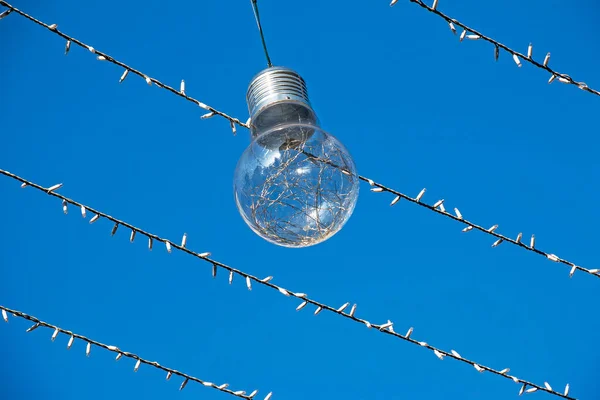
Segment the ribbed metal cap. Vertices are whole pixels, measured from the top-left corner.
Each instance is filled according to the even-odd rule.
[[[291,101],[303,104],[311,108],[305,82],[299,74],[289,68],[281,67],[271,67],[262,71],[254,77],[249,86],[246,97],[250,116],[253,118],[264,108],[274,103],[282,101]]]
[[[281,67],[269,67],[255,76],[249,86],[246,97],[251,120],[250,132],[252,137],[256,138],[267,131],[287,124],[303,124],[318,126],[318,119],[310,104],[305,82],[299,74],[289,68]],[[261,144],[267,146],[275,145],[263,138]]]

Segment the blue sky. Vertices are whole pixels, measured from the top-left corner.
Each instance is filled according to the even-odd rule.
[[[357,316],[379,323],[392,319],[398,332],[415,326],[414,337],[497,369],[509,367],[515,375],[562,390],[567,382],[577,398],[594,398],[600,393],[598,338],[597,279],[580,273],[569,279],[568,268],[507,244],[491,249],[492,239],[478,232],[461,233],[461,225],[404,202],[390,209],[388,195],[371,193],[364,185],[354,214],[340,233],[321,245],[305,249],[280,248],[260,239],[246,226],[236,209],[232,191],[233,170],[250,137],[243,129],[234,138],[225,119],[199,120],[202,110],[132,75],[119,86],[122,70],[75,46],[65,58],[63,40],[15,14],[0,21],[0,62],[3,143],[0,147],[0,167],[47,186],[63,181],[61,193],[175,242],[187,231],[188,247],[257,276],[273,275],[275,283],[333,305],[358,303]],[[527,64],[519,69],[505,52],[494,63],[492,46],[479,40],[460,43],[441,19],[404,0],[391,9],[386,1],[322,1],[284,2],[261,0],[261,14],[273,62],[296,69],[304,78],[323,127],[342,141],[353,156],[360,173],[413,196],[427,186],[426,202],[444,198],[448,209],[458,207],[466,217],[510,236],[536,234],[538,247],[589,268],[599,268],[596,251],[598,176],[597,97],[557,82],[547,85],[548,74]],[[503,399],[516,397],[520,386],[449,359],[440,361],[430,352],[324,312],[315,318],[309,308],[296,312],[297,302],[260,286],[249,292],[238,278],[230,288],[223,272],[213,281],[209,265],[177,252],[168,255],[161,246],[148,253],[144,239],[130,244],[125,229],[110,237],[111,224],[103,220],[91,226],[74,211],[63,216],[60,202],[2,176],[0,180],[1,304],[30,313],[39,318],[212,382],[229,382],[235,389],[274,391],[274,399]],[[249,81],[265,64],[249,1],[227,2],[132,1],[114,6],[97,0],[38,2],[12,0],[12,4],[173,87],[185,78],[189,94],[244,121],[248,115],[244,96]],[[25,334],[26,324],[13,319],[0,327],[0,399],[50,398],[75,399],[133,398],[227,399],[224,394],[192,384],[178,393],[179,381],[165,382],[163,374],[145,366],[134,374],[132,360],[118,361],[98,348],[86,359],[82,342],[67,351],[65,335],[52,344],[48,329]],[[440,0],[438,9],[524,53],[531,41],[536,59],[551,51],[551,67],[599,88],[598,5],[591,1],[543,0],[490,2]]]

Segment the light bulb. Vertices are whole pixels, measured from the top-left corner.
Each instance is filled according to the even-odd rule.
[[[252,230],[267,241],[286,247],[306,247],[325,241],[339,231],[349,219],[355,207],[359,191],[359,181],[354,162],[346,149],[337,139],[320,128],[316,115],[309,102],[305,82],[295,71],[280,67],[270,67],[259,73],[251,82],[247,94],[247,101],[251,119],[251,129],[252,142],[242,155],[236,167],[234,179],[234,194],[237,207],[244,220]]]

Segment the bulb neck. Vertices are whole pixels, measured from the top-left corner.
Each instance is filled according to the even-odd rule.
[[[279,125],[294,123],[308,124],[318,126],[318,119],[310,104],[305,82],[299,74],[289,68],[281,67],[270,67],[255,75],[250,84],[246,96],[247,103],[251,120],[251,135],[254,140],[262,133]]]

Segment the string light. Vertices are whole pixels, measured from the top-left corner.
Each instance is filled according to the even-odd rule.
[[[4,306],[0,305],[4,321],[8,322],[7,312],[18,318],[33,322],[33,326],[25,331],[28,333],[41,327],[50,328],[53,332],[50,340],[54,341],[58,336],[60,332],[69,336],[69,340],[66,349],[70,349],[76,339],[86,344],[85,351],[86,358],[91,356],[92,347],[100,348],[117,354],[116,358],[117,362],[122,356],[136,361],[134,368],[134,372],[138,371],[142,364],[167,372],[167,381],[173,375],[178,376],[184,379],[182,384],[180,390],[190,381],[198,383],[205,387],[207,387],[244,399],[252,399],[259,391],[254,389],[251,396],[245,395],[246,391],[233,391],[228,388],[229,384],[225,384],[217,385],[211,382],[205,381],[174,369],[163,366],[157,362],[145,359],[133,353],[124,351],[113,345],[107,345],[84,336],[42,321],[35,317],[17,310],[10,309]],[[271,398],[272,392],[263,399],[267,400]]]
[[[560,258],[553,253],[547,253],[535,247],[535,235],[532,235],[529,247],[521,241],[522,233],[519,234],[515,240],[496,232],[497,224],[487,229],[472,222],[465,219],[460,211],[455,208],[456,216],[427,204],[422,202],[426,189],[424,189],[414,198],[376,182],[374,180],[359,175],[359,179],[369,183],[379,193],[387,192],[395,195],[394,200],[401,198],[408,200],[411,204],[416,204],[420,206],[466,225],[462,232],[467,232],[475,229],[486,234],[493,236],[497,239],[502,239],[502,242],[507,242],[526,250],[543,256],[557,263],[561,263],[570,267],[569,277],[573,277],[574,271],[578,270],[594,276],[600,278],[600,271],[587,269],[565,259]],[[13,178],[21,182],[26,186],[34,185],[36,189],[48,192],[49,190],[34,184],[5,170],[0,170],[0,174]],[[89,222],[91,224],[97,221],[101,216],[95,215]],[[152,249],[152,237],[149,240],[149,248]],[[77,203],[72,203],[79,207],[86,207]],[[52,192],[51,194],[61,198],[63,197]],[[61,184],[52,186],[51,188],[63,186]],[[552,254],[551,258],[547,257]]]
[[[427,204],[422,201],[426,190],[424,189],[414,198],[391,188],[387,187],[368,178],[359,175],[359,179],[366,182],[378,189],[376,192],[381,193],[389,193],[402,198],[413,204],[416,204],[429,210],[466,225],[462,232],[468,232],[472,230],[476,230],[495,237],[496,241],[501,238],[501,242],[498,242],[495,247],[502,242],[507,242],[526,250],[541,255],[550,260],[559,263],[569,266],[573,270],[578,270],[594,276],[600,279],[600,273],[592,269],[587,269],[559,257],[554,254],[545,252],[535,247],[535,235],[533,235],[529,246],[521,242],[522,234],[519,234],[515,240],[496,232],[498,225],[487,228],[465,219],[460,211],[455,208],[456,216],[441,209],[437,208],[438,204],[431,205]]]
[[[124,72],[119,82],[122,82],[130,71],[146,80],[149,86],[153,83],[162,88],[168,90],[185,98],[208,110],[214,115],[218,115],[229,120],[234,134],[236,133],[236,125],[248,128],[248,123],[244,124],[237,119],[216,110],[190,97],[185,94],[185,83],[182,79],[179,91],[141,73],[103,53],[97,51],[92,47],[84,44],[73,38],[67,36],[58,30],[57,24],[47,25],[21,12],[4,1],[0,0],[0,4],[10,8],[6,11],[0,14],[0,19],[6,17],[12,10],[43,26],[67,40],[65,48],[65,55],[69,52],[71,42],[88,49],[92,53],[97,55],[98,60],[107,61],[125,68]],[[596,95],[600,95],[598,91],[592,89],[582,82],[576,82],[568,75],[558,73],[547,66],[551,54],[548,53],[542,65],[532,59],[532,47],[530,43],[526,56],[513,50],[490,38],[483,35],[437,11],[438,0],[434,0],[433,6],[429,7],[419,0],[409,0],[444,18],[455,33],[455,25],[464,28],[460,40],[467,38],[473,40],[483,39],[494,44],[495,48],[495,58],[498,58],[499,48],[511,53],[516,64],[521,67],[520,58],[525,60],[540,68],[545,69],[552,74],[549,83],[556,78],[563,83],[574,84],[580,88]],[[571,265],[570,276],[578,269],[598,277],[598,270],[588,270],[560,258],[554,254],[545,253],[535,248],[535,239],[533,235],[529,247],[522,244],[520,235],[515,241],[496,233],[492,230],[487,230],[462,219],[460,212],[456,209],[457,217],[446,212],[442,202],[431,206],[420,202],[423,195],[424,190],[414,199],[376,183],[371,180],[360,176],[360,179],[369,182],[374,188],[376,192],[389,192],[397,195],[390,205],[396,204],[401,198],[405,198],[438,213],[467,224],[466,230],[476,229],[492,235],[498,238],[494,245],[507,241],[542,255],[554,262]],[[450,353],[446,353],[438,349],[432,348],[424,342],[417,342],[420,346],[430,348],[439,359],[450,356],[472,364],[477,371],[482,372],[487,370],[503,375],[501,373],[463,359],[455,354],[454,350]],[[569,388],[567,384],[564,395],[553,391],[546,381],[542,387],[513,378],[515,382],[523,382],[522,392],[527,386],[531,387],[524,392],[530,393],[541,390],[567,398]],[[62,187],[61,183],[46,189],[39,186],[35,188],[43,190],[49,194],[63,199],[63,212],[67,214],[67,204],[71,203],[81,207],[83,217],[85,218],[85,206],[64,198],[55,191]],[[98,212],[89,222],[93,223],[101,217],[111,220],[115,223],[111,235],[115,234],[119,225],[124,224]],[[393,330],[393,324],[389,321],[377,328],[381,331],[397,335]],[[246,276],[247,286],[251,290],[250,281],[258,279],[236,270],[235,273]],[[298,308],[302,308],[308,304],[321,304],[307,298]],[[344,314],[342,310],[337,313],[357,320],[354,316],[355,307],[352,307],[352,315]],[[318,310],[326,309],[333,312],[338,311],[328,306],[320,305]],[[181,246],[172,246],[185,252],[185,235]],[[170,253],[172,244],[168,241],[162,240]],[[85,352],[89,356],[92,347],[89,341]],[[369,327],[377,327],[367,321],[360,321]],[[276,288],[280,288],[267,282],[259,281],[263,284]],[[234,270],[226,266],[230,271],[230,284]],[[36,324],[27,331],[37,329],[40,325]],[[184,388],[187,383],[187,377],[179,389]],[[133,241],[136,230],[132,230],[131,241]],[[3,317],[6,321],[6,311],[2,309]],[[71,347],[74,336],[71,337],[68,347]],[[151,249],[152,237],[149,237],[149,246]],[[398,0],[393,0],[390,5],[394,5]],[[23,188],[30,183],[23,182]],[[344,304],[344,309],[350,304]],[[412,339],[402,337],[407,341]],[[243,393],[239,391],[234,393]],[[271,397],[270,393],[267,398]]]
[[[86,209],[113,223],[130,229],[153,240],[168,244],[169,248],[186,253],[209,263],[212,269],[212,276],[216,278],[215,268],[220,268],[229,271],[229,283],[232,284],[234,275],[242,276],[249,291],[253,282],[275,290],[287,297],[301,300],[295,310],[300,311],[309,305],[316,306],[315,315],[325,310],[343,318],[356,322],[385,334],[391,335],[397,338],[427,349],[435,354],[439,358],[438,354],[471,365],[479,372],[487,371],[498,376],[509,379],[518,384],[525,384],[529,387],[544,391],[557,396],[569,399],[573,398],[545,387],[512,375],[508,375],[508,369],[498,370],[492,368],[459,356],[451,351],[450,352],[434,347],[423,341],[418,341],[411,337],[413,330],[412,326],[405,335],[395,332],[391,320],[381,324],[373,323],[365,319],[360,318],[355,315],[357,307],[353,306],[350,312],[344,312],[350,303],[345,303],[341,306],[335,307],[322,303],[311,298],[304,292],[294,292],[272,283],[274,277],[270,276],[263,279],[209,258],[210,253],[198,253],[142,229],[85,205]],[[33,188],[42,191],[46,191],[43,187],[1,169],[0,174],[7,176],[24,183]],[[52,191],[51,195],[77,207],[84,205]],[[441,211],[424,204],[429,208],[441,213]],[[452,214],[444,213],[456,219]],[[416,202],[415,198],[410,201]],[[489,232],[493,235],[497,233]]]
[[[227,119],[233,126],[238,125],[249,129],[249,126],[239,120],[209,106],[190,96],[185,93],[185,81],[180,84],[180,91],[174,88],[161,82],[122,62],[105,53],[101,52],[77,39],[70,36],[58,30],[56,24],[47,24],[31,16],[20,10],[3,0],[0,0],[0,4],[9,9],[1,14],[7,15],[12,11],[39,25],[44,27],[59,36],[66,40],[65,54],[68,54],[72,44],[86,49],[92,53],[97,55],[97,59],[117,65],[125,69],[119,80],[119,84],[123,82],[130,72],[144,79],[148,85],[154,84],[159,87],[200,106],[216,115]]]
[[[462,42],[466,35],[470,33],[466,38],[475,39],[481,39],[495,45],[495,59],[498,59],[500,48],[513,56],[512,57],[517,66],[521,67],[521,60],[524,60],[538,68],[545,70],[551,74],[550,84],[557,76],[561,82],[573,85],[592,94],[600,96],[600,91],[591,88],[584,83],[576,81],[566,74],[560,73],[554,70],[548,66],[550,57],[550,53],[547,54],[542,64],[532,58],[532,44],[529,44],[526,55],[514,50],[492,38],[477,31],[439,11],[438,6],[438,1],[435,0],[431,7],[421,0],[408,0],[412,3],[416,4],[443,19],[450,25],[453,32],[455,32],[455,25],[464,29],[459,39]],[[390,4],[391,7],[397,4],[397,0],[393,0]]]

